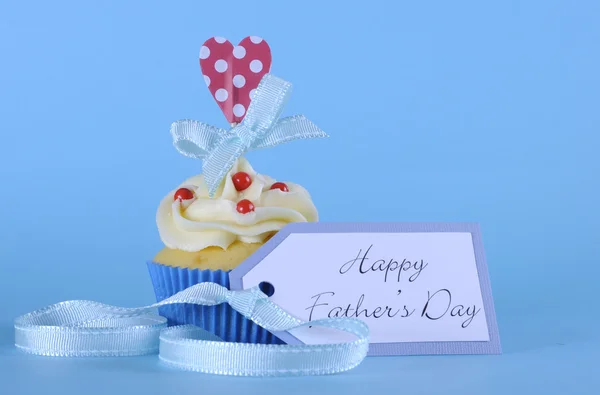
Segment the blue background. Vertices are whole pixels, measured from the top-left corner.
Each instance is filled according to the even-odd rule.
[[[369,391],[415,394],[598,393],[600,340],[598,289],[600,241],[598,229],[600,98],[600,1],[399,2],[253,1],[20,1],[0,2],[0,263],[0,375],[5,393],[125,393],[135,389],[143,393],[273,393],[292,392],[359,393],[367,382]],[[225,119],[205,87],[197,62],[201,43],[216,34],[237,42],[250,34],[265,37],[274,52],[273,73],[294,83],[295,89],[285,114],[304,113],[332,136],[328,140],[296,142],[248,155],[255,168],[276,178],[294,180],[311,191],[323,221],[474,221],[481,222],[504,352],[501,356],[399,357],[369,358],[353,371],[338,376],[273,379],[238,379],[174,371],[162,367],[156,357],[84,360],[54,360],[20,355],[12,346],[12,320],[20,314],[67,299],[90,299],[123,306],[148,305],[154,298],[144,262],[162,247],[154,222],[156,206],[165,193],[188,176],[200,173],[201,162],[180,156],[171,145],[168,125],[177,119],[191,118],[226,127]]]

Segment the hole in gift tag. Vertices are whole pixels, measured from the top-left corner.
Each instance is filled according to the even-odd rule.
[[[267,282],[263,282],[259,283],[259,289],[269,297],[270,297],[274,294],[275,290],[274,286],[271,283]]]

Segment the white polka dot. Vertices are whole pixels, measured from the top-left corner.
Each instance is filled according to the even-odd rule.
[[[221,44],[227,41],[225,38],[218,36],[213,38],[215,39],[215,41],[220,44]]]
[[[252,43],[257,44],[261,43],[264,40],[260,37],[256,36],[250,36],[250,39]]]
[[[242,75],[237,75],[233,77],[233,82],[234,86],[238,88],[242,88],[245,85],[246,81],[244,76]]]
[[[217,101],[222,102],[226,101],[228,97],[228,91],[222,88],[220,89],[218,89],[215,93],[215,97]]]
[[[235,104],[233,108],[233,112],[235,116],[240,117],[244,115],[246,110],[245,111],[245,107],[241,104]]]
[[[215,70],[220,73],[221,73],[225,72],[228,68],[228,65],[226,61],[222,59],[220,59],[215,62]]]
[[[204,80],[207,86],[210,86],[211,80],[209,79],[211,78],[206,75],[202,76],[204,77]]]
[[[261,61],[259,60],[252,60],[250,63],[250,70],[255,73],[259,73],[263,68],[263,65]]]
[[[208,47],[204,46],[202,46],[200,50],[200,56],[199,54],[200,59],[207,59],[210,55],[210,50]]]
[[[253,99],[254,94],[256,90],[257,89],[252,89],[249,93],[250,100],[251,99]]]
[[[242,46],[236,46],[233,51],[233,54],[235,58],[240,59],[244,58],[244,57],[246,54],[246,49]]]

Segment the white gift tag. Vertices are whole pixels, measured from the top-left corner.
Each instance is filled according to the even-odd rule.
[[[230,274],[231,289],[246,289],[258,285],[267,293],[272,301],[299,318],[307,321],[329,317],[349,317],[362,319],[369,326],[371,333],[370,355],[500,353],[500,345],[486,264],[478,226],[474,224],[404,223],[371,224],[367,223],[295,223],[287,226]],[[350,340],[349,335],[336,331],[313,327],[306,327],[287,333],[275,333],[287,343],[323,344]]]

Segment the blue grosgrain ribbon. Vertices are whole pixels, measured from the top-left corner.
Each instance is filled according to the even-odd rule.
[[[258,288],[240,291],[232,291],[215,283],[200,283],[184,290],[156,304],[138,308],[122,308],[89,301],[76,300],[55,304],[19,317],[15,322],[15,347],[32,354],[59,357],[128,356],[159,353],[161,361],[178,368],[212,374],[245,376],[276,376],[333,374],[349,370],[360,364],[367,354],[369,329],[361,320],[348,318],[323,319],[307,322],[295,318],[270,301]],[[321,345],[268,345],[225,342],[201,328],[191,325],[168,327],[165,318],[152,313],[160,305],[187,303],[210,306],[226,303],[252,321],[270,331],[285,331],[310,325],[337,329],[356,335],[357,340],[351,342]]]
[[[257,87],[247,112],[241,123],[232,127],[229,131],[197,121],[185,120],[174,122],[171,127],[171,132],[174,145],[179,152],[186,156],[203,160],[203,175],[209,191],[209,196],[213,196],[222,180],[238,158],[248,151],[257,149],[270,147],[294,140],[327,137],[327,135],[308,119],[301,115],[279,118],[291,92],[291,83],[267,73]]]

